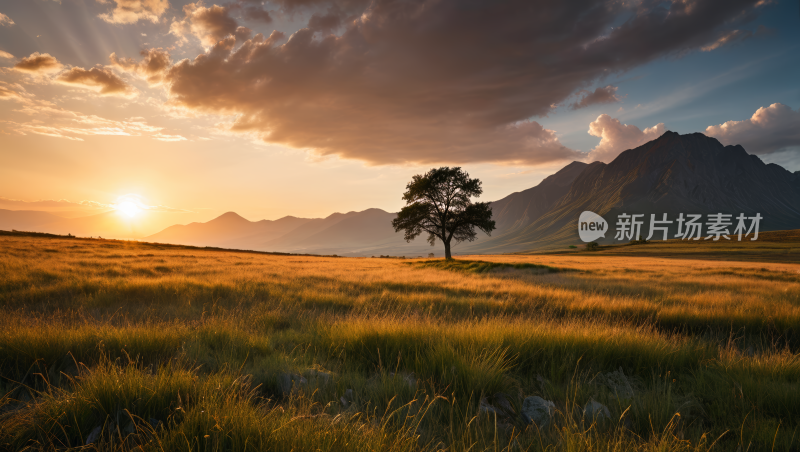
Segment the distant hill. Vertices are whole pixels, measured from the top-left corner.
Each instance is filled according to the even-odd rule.
[[[149,220],[143,216],[130,218],[117,211],[110,211],[97,214],[75,218],[61,218],[54,222],[44,225],[42,231],[57,234],[71,234],[77,236],[100,236],[108,238],[136,238],[141,237],[150,230]]]
[[[21,210],[12,210],[0,209],[0,230],[41,231],[45,225],[59,221],[62,217],[43,211]]]
[[[250,221],[233,212],[228,212],[218,217],[205,223],[196,222],[185,225],[174,225],[145,238],[146,240],[167,243],[247,249],[256,249],[258,244],[285,234],[313,220],[288,216],[274,221],[270,220]]]
[[[366,245],[397,239],[397,235],[391,225],[391,221],[395,218],[397,214],[386,212],[380,209],[368,209],[361,212],[350,212],[344,215],[338,214],[336,218],[328,217],[323,222],[304,225],[306,229],[302,231],[295,231],[272,242],[279,250],[286,247],[295,249],[348,248],[352,249],[362,247]],[[315,232],[308,234],[310,231],[307,226],[315,225]],[[303,232],[302,238],[296,232]]]
[[[402,254],[426,255],[432,250],[423,239],[408,245],[403,239],[402,234],[396,233],[390,223],[396,214],[377,209],[368,209],[360,212],[336,213],[322,219],[313,219],[286,217],[273,221],[266,220],[251,222],[232,212],[227,213],[208,222],[173,226],[144,239],[150,241],[201,246],[209,246],[278,252],[349,255]]]
[[[170,214],[158,213],[150,213],[132,218],[113,210],[89,215],[77,216],[75,211],[59,211],[53,212],[22,210],[6,210],[0,209],[0,230],[14,230],[32,232],[39,232],[63,235],[71,234],[75,236],[88,237],[94,237],[101,236],[107,238],[130,239],[143,237],[162,227],[165,221],[174,221]]]
[[[56,214],[40,211],[17,211],[0,209],[0,229],[5,230],[33,231],[64,235],[69,234],[80,236],[96,236],[135,237],[140,235],[142,229],[137,221],[123,218],[116,212],[107,212],[75,218],[65,218]]]

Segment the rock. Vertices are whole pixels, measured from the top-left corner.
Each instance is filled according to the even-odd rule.
[[[584,419],[594,422],[603,422],[609,420],[611,420],[611,416],[610,412],[606,406],[590,398],[584,408]]]
[[[487,398],[482,398],[480,401],[479,410],[481,413],[490,414],[496,414],[497,412],[495,408],[491,405],[490,405],[486,399]]]
[[[514,415],[515,411],[512,405],[507,399],[505,394],[499,393],[491,397],[491,402],[485,397],[481,399],[479,408],[482,413],[495,414],[507,417],[510,417]]]
[[[635,395],[633,388],[629,380],[625,375],[621,367],[618,371],[610,372],[603,375],[604,383],[616,394],[618,398],[625,399],[632,399]]]
[[[316,379],[321,381],[326,384],[330,381],[334,374],[331,372],[322,371],[317,369],[309,369],[303,374],[310,379]]]
[[[352,403],[354,398],[354,394],[353,389],[347,389],[342,397],[339,399],[341,403],[345,408],[349,407]]]
[[[305,385],[309,382],[305,378],[301,376],[296,374],[287,373],[283,373],[279,375],[278,380],[281,390],[284,395],[287,395],[300,389],[298,388]]]
[[[631,417],[627,415],[626,414],[623,418],[623,427],[629,431],[633,432],[633,423]]]
[[[102,426],[98,426],[93,429],[88,436],[87,436],[85,445],[88,445],[94,443],[99,437],[102,431]]]
[[[537,373],[536,378],[537,382],[543,387],[547,384],[549,384],[549,380],[548,380],[541,375]]]
[[[515,412],[515,409],[509,401],[507,395],[502,393],[496,393],[492,398],[491,402],[493,407],[499,412],[507,416],[513,416]]]
[[[160,426],[161,428],[162,424],[160,420],[153,418],[149,418],[149,422],[154,430],[157,430]]]
[[[409,373],[402,372],[398,374],[391,372],[389,374],[390,377],[394,377],[397,375],[401,376],[404,382],[413,390],[416,386],[417,381],[415,376],[413,372]]]
[[[537,396],[530,397],[527,397],[523,402],[521,413],[524,420],[528,423],[534,423],[540,428],[545,428],[551,423],[553,415],[555,411],[555,405],[553,402],[545,400]]]

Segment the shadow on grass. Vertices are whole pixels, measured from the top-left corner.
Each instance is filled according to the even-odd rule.
[[[574,271],[570,269],[558,268],[539,264],[527,263],[500,263],[475,260],[446,259],[444,260],[429,260],[409,263],[409,265],[419,268],[431,268],[461,272],[481,274],[493,272],[500,272],[510,270],[528,270],[537,273],[556,273],[570,271]]]

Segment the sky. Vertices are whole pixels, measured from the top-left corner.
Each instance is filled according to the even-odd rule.
[[[396,212],[404,205],[401,196],[411,177],[436,166],[460,166],[483,181],[483,200],[494,200],[533,186],[573,160],[610,162],[621,152],[656,138],[665,132],[704,133],[792,171],[800,170],[800,3],[796,0],[624,0],[551,2],[535,0],[238,0],[215,3],[165,0],[0,0],[0,208],[90,213],[132,202],[147,211],[160,213],[163,225],[208,220],[231,210],[253,221],[288,216],[315,217],[373,207]]]

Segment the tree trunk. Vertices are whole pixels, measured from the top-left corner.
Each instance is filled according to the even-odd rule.
[[[450,248],[450,241],[444,241],[445,253],[445,258],[449,260],[450,259],[452,259]]]

